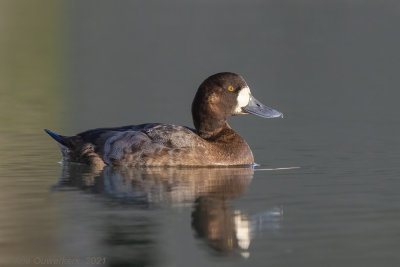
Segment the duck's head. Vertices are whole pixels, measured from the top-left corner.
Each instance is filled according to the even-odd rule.
[[[266,118],[284,117],[282,113],[266,106],[253,97],[249,87],[243,78],[239,75],[234,73],[225,72],[215,74],[207,78],[199,87],[192,104],[192,113],[194,124],[200,135],[206,137],[211,136],[216,133],[220,129],[226,125],[226,120],[229,116],[241,114],[252,114]]]

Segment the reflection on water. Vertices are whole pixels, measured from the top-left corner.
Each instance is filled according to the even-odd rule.
[[[196,205],[192,215],[192,225],[199,237],[204,238],[209,246],[219,252],[226,253],[237,249],[241,249],[245,251],[249,248],[250,242],[250,228],[247,216],[238,210],[233,211],[226,202],[222,199],[210,197],[201,197],[196,200]],[[242,255],[247,256],[247,252],[242,252]]]
[[[280,221],[283,215],[283,210],[279,208],[273,208],[262,213],[249,216],[237,209],[232,209],[226,201],[217,197],[204,196],[197,199],[195,207],[192,214],[192,226],[199,237],[204,239],[209,246],[216,251],[224,255],[231,252],[239,252],[242,257],[247,258],[250,256],[249,248],[252,239],[266,231],[275,232],[280,226]]]
[[[101,241],[104,253],[113,263],[126,264],[155,264],[158,243],[162,243],[158,238],[163,222],[158,221],[158,217],[145,212],[149,210],[161,212],[169,207],[189,207],[191,211],[191,226],[196,236],[213,251],[220,255],[239,254],[245,257],[249,257],[248,251],[254,231],[258,229],[257,225],[269,223],[279,224],[280,213],[273,215],[274,219],[263,219],[263,215],[254,215],[249,218],[244,211],[230,207],[229,201],[239,197],[244,193],[253,176],[254,168],[166,168],[120,169],[108,167],[101,171],[93,170],[86,165],[65,163],[59,181],[52,190],[64,192],[74,191],[78,188],[84,192],[96,197],[96,203],[104,203],[107,207],[111,206],[116,208],[111,216],[100,215],[96,220],[101,221],[101,225],[95,233],[98,237],[102,235]],[[86,218],[80,227],[84,227],[88,223]],[[91,244],[82,243],[84,250]],[[130,249],[136,253],[125,253]]]
[[[53,188],[63,190],[68,189],[72,186],[94,193],[105,195],[113,199],[120,199],[125,202],[145,203],[149,205],[154,205],[177,204],[187,201],[193,201],[197,198],[203,196],[210,196],[226,200],[240,196],[245,190],[247,185],[252,180],[254,170],[251,168],[145,168],[141,169],[135,168],[125,168],[121,169],[117,168],[107,167],[102,170],[93,170],[88,166],[81,164],[67,163],[63,165],[62,174],[58,184]]]

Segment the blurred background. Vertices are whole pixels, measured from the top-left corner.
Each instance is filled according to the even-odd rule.
[[[64,204],[78,197],[52,192],[49,188],[57,182],[61,172],[58,162],[61,156],[56,145],[42,130],[47,128],[64,135],[71,135],[91,128],[155,122],[192,126],[190,110],[191,101],[200,83],[211,74],[225,71],[236,72],[245,78],[257,100],[286,114],[284,119],[266,120],[248,115],[231,118],[229,122],[249,143],[259,164],[267,168],[299,166],[301,170],[267,173],[256,172],[244,198],[236,204],[249,214],[285,206],[294,213],[282,223],[291,231],[280,233],[290,239],[267,236],[274,239],[276,247],[266,243],[265,239],[252,246],[251,263],[262,267],[264,263],[305,265],[333,262],[364,266],[386,263],[380,266],[393,266],[399,259],[393,245],[398,241],[398,232],[395,228],[400,218],[396,207],[399,172],[400,118],[398,109],[400,70],[400,3],[396,1],[355,0],[319,1],[315,0],[253,1],[122,1],[84,0],[56,1],[0,0],[0,202],[0,245],[3,256],[63,255],[77,240],[67,235],[72,230],[65,226],[66,216],[80,216],[88,211],[105,208],[94,200],[76,214],[70,212],[77,207]],[[199,264],[232,264],[232,262],[214,258],[206,253],[193,254],[198,247],[188,238],[183,244]],[[304,254],[299,248],[305,244],[292,237],[297,225],[307,225],[311,223],[309,235],[315,237]],[[349,224],[328,228],[340,238],[323,243],[324,229],[317,228],[340,217]],[[181,255],[176,251],[163,252],[157,257],[170,259],[167,264],[188,263],[189,259],[175,260]],[[97,241],[75,245],[95,253]],[[329,209],[348,207],[345,213],[329,213]],[[298,221],[300,210],[313,210]],[[192,238],[190,223],[181,222],[190,228],[184,233]],[[83,226],[78,236],[93,226]],[[158,265],[151,261],[137,265]],[[82,206],[80,197],[74,205]],[[179,214],[191,211],[173,210]],[[317,257],[310,251],[317,251],[321,257]],[[377,224],[362,224],[371,220]],[[87,239],[98,234],[95,230]],[[159,246],[164,247],[167,237]],[[298,237],[305,242],[308,237]]]

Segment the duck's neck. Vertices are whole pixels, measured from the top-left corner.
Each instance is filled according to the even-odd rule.
[[[194,125],[201,138],[208,139],[219,134],[223,129],[230,128],[227,122],[227,115],[222,112],[219,112],[212,107],[201,105],[196,106],[197,104],[195,101],[192,106],[192,114]]]
[[[230,114],[230,111],[223,102],[221,103],[219,96],[214,93],[211,93],[206,90],[206,85],[203,83],[199,88],[196,94],[192,104],[192,114],[194,125],[201,138],[208,139],[218,135],[222,130],[227,129],[231,129],[227,122],[227,118]]]
[[[226,120],[227,119],[212,119],[208,118],[207,120],[194,120],[194,124],[196,129],[198,132],[199,136],[203,138],[204,139],[208,139],[213,138],[213,137],[218,135],[222,130],[227,129],[231,129]]]

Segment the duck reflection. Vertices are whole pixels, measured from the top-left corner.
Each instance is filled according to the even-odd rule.
[[[247,251],[250,244],[250,225],[246,215],[237,210],[233,211],[223,199],[212,197],[199,197],[196,201],[195,209],[192,214],[192,226],[199,238],[205,239],[207,244],[214,250],[225,254],[232,252],[240,252],[242,256],[246,257],[250,254]]]
[[[107,167],[102,170],[94,170],[85,165],[75,164],[64,164],[60,182],[53,188],[60,190],[67,190],[79,188],[84,191],[106,196],[113,201],[118,201],[146,206],[171,206],[189,204],[193,207],[191,224],[196,236],[206,244],[214,251],[222,255],[234,253],[238,253],[245,257],[249,256],[248,249],[253,235],[252,228],[257,229],[253,222],[259,219],[250,218],[240,210],[230,208],[229,201],[243,194],[253,177],[254,169],[250,167],[212,168],[123,168]]]
[[[187,202],[192,203],[196,198],[204,196],[213,197],[223,200],[227,200],[240,196],[245,190],[252,178],[254,170],[250,167],[216,168],[123,168],[107,167],[102,170],[93,170],[89,166],[78,164],[64,164],[62,174],[58,184],[53,188],[59,190],[66,190],[77,187],[83,190],[99,194],[106,195],[113,199],[119,199],[126,201],[141,203],[146,203],[150,205],[164,205],[168,204],[177,205]]]

